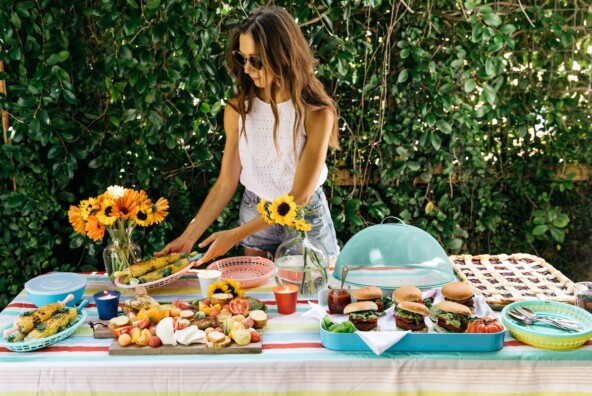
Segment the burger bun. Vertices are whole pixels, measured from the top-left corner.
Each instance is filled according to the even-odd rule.
[[[405,301],[412,301],[417,302],[422,301],[422,294],[421,290],[414,286],[401,286],[392,293],[393,299],[398,303]]]
[[[414,302],[406,301],[405,301],[398,303],[397,308],[424,316],[428,316],[430,312],[428,308],[423,304]]]
[[[343,313],[346,314],[363,311],[375,311],[379,310],[377,304],[371,301],[358,301],[360,302],[351,303],[347,305],[344,309]]]
[[[382,298],[383,293],[381,289],[375,286],[368,286],[359,288],[352,291],[352,297],[358,301],[372,300]]]
[[[443,311],[459,314],[469,316],[469,318],[472,314],[471,310],[467,306],[457,303],[450,301],[443,301],[438,304],[437,303],[437,308]]]
[[[441,292],[444,297],[450,300],[454,300],[461,301],[471,298],[474,294],[473,290],[471,286],[465,283],[461,282],[451,282],[442,287]]]

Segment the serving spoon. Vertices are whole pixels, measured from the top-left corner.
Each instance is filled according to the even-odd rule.
[[[340,289],[343,289],[346,277],[347,277],[349,270],[348,266],[346,265],[344,265],[342,269],[341,276],[342,276],[341,281]]]

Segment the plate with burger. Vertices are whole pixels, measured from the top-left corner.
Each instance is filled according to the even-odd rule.
[[[400,338],[385,351],[389,352],[406,351],[472,352],[500,350],[503,346],[505,330],[495,333],[471,333],[466,331],[470,323],[476,319],[494,314],[484,301],[474,298],[474,312],[481,314],[477,317],[468,306],[454,301],[468,302],[469,296],[446,293],[451,299],[447,300],[440,289],[436,291],[431,309],[426,306],[420,293],[411,285],[392,295],[396,305],[380,313],[378,307],[373,301],[367,300],[358,301],[348,305],[344,310],[347,315],[332,315],[330,320],[338,322],[342,325],[332,327],[337,333],[330,331],[328,326],[322,326],[320,331],[322,345],[329,349],[344,351],[365,351],[376,350],[369,345],[367,338],[377,340],[382,334],[386,338],[392,338],[391,334],[407,332]],[[319,315],[326,313],[326,308],[320,308]],[[370,338],[365,334],[376,333]]]

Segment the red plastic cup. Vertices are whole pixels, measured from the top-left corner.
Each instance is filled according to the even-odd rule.
[[[293,314],[296,310],[298,291],[298,287],[294,285],[280,285],[273,288],[273,290],[277,304],[277,309],[280,314]]]

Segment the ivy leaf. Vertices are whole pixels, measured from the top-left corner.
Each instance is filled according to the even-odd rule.
[[[435,150],[439,150],[441,146],[441,139],[437,134],[433,133],[432,133],[430,137],[432,146],[433,146]]]
[[[554,240],[560,243],[563,243],[565,238],[565,233],[563,230],[553,227],[552,226],[549,230],[551,235]]]
[[[397,83],[402,83],[407,81],[408,77],[408,70],[406,69],[402,69],[399,74],[398,76]]]
[[[58,52],[60,53],[55,53],[49,56],[47,60],[47,64],[51,66],[52,65],[63,62],[68,59],[70,55],[69,51],[62,51]]]
[[[546,225],[539,225],[535,227],[532,232],[533,235],[538,236],[542,235],[550,228]]]
[[[516,31],[517,30],[515,26],[511,24],[508,24],[504,26],[499,30],[503,33],[510,35]]]
[[[556,219],[554,219],[553,223],[552,223],[554,227],[561,228],[562,228],[566,227],[569,223],[570,221],[569,217],[565,214],[559,214]]]
[[[501,19],[497,14],[493,13],[489,13],[484,15],[483,20],[487,25],[496,27],[500,25],[502,23]]]
[[[438,120],[436,123],[436,127],[442,132],[446,134],[450,134],[452,132],[452,128],[450,124],[447,121],[443,120]]]
[[[463,244],[462,240],[458,238],[456,238],[446,242],[446,246],[448,249],[455,250],[459,250],[462,248],[462,244]]]
[[[152,10],[157,9],[160,7],[161,1],[159,0],[146,0],[145,4],[147,9]]]
[[[433,127],[436,122],[436,118],[435,117],[432,113],[428,113],[425,117],[425,121],[429,127]]]
[[[494,105],[495,104],[497,100],[497,96],[495,91],[490,85],[486,84],[485,83],[483,93],[485,96],[486,100],[490,105]]]
[[[465,82],[464,87],[464,91],[467,93],[469,93],[473,91],[477,85],[475,80],[473,79],[469,79]]]
[[[408,161],[406,164],[406,165],[410,170],[414,171],[418,171],[420,168],[421,167],[420,164],[414,161]]]

